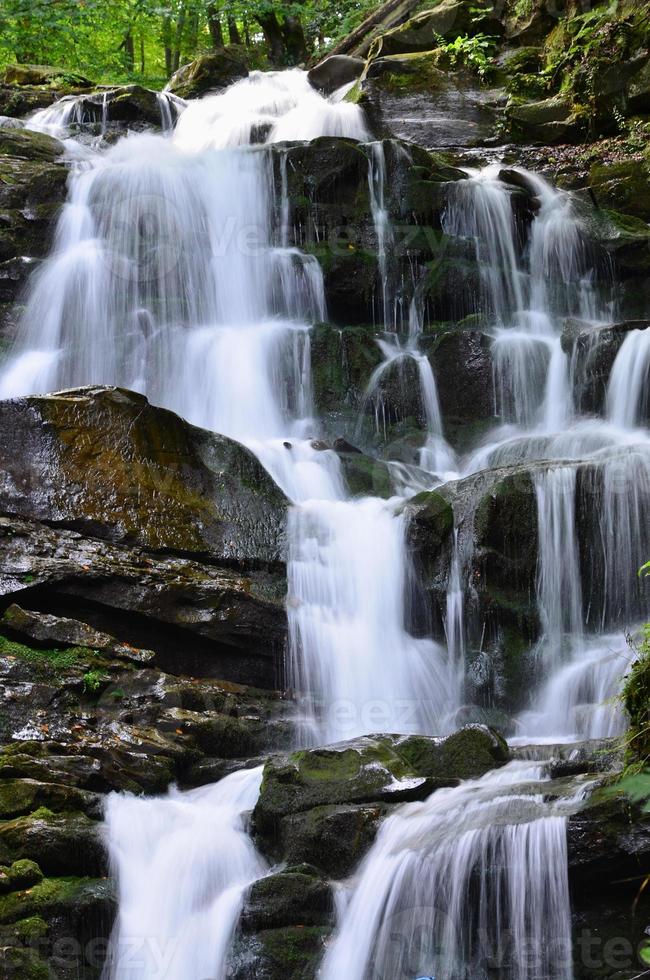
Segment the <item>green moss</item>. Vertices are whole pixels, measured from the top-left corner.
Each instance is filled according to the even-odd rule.
[[[7,657],[14,657],[38,668],[49,670],[62,671],[73,667],[87,659],[96,655],[95,651],[85,647],[71,647],[63,649],[49,648],[33,648],[12,640],[0,634],[0,656]]]
[[[623,702],[630,718],[630,726],[627,738],[627,761],[629,765],[646,766],[650,765],[650,623],[643,628],[636,647],[637,657],[625,679],[622,694]]]
[[[11,923],[36,916],[50,916],[63,908],[73,906],[81,891],[87,886],[94,883],[96,879],[64,877],[66,878],[46,878],[29,889],[13,892],[0,897],[0,924]]]
[[[32,916],[16,923],[16,931],[19,939],[26,944],[30,944],[42,939],[48,934],[49,928],[46,922],[39,916]]]

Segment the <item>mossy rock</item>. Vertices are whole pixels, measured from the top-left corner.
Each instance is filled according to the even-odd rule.
[[[589,174],[589,185],[601,207],[623,212],[646,221],[650,221],[650,163],[641,160],[627,161],[623,160],[608,164],[592,164]]]
[[[239,79],[248,76],[248,68],[245,54],[239,46],[231,45],[223,49],[203,54],[190,63],[181,67],[172,76],[167,87],[174,94],[185,99],[197,98],[207,93],[223,90]]]
[[[10,946],[0,945],[0,974],[4,980],[52,980],[52,973],[49,965],[35,950],[18,946]]]
[[[229,975],[235,980],[248,980],[252,975],[258,980],[314,980],[324,953],[326,940],[331,930],[323,927],[307,926],[291,926],[286,928],[271,929],[248,935],[242,935],[236,939],[230,959]]]
[[[13,891],[18,891],[30,888],[40,883],[43,879],[43,874],[39,866],[33,861],[25,859],[13,862],[11,866],[5,867],[0,867],[0,894],[6,894]]]
[[[510,759],[510,752],[506,741],[496,730],[479,725],[468,725],[446,738],[435,740],[421,736],[407,736],[398,743],[397,748],[399,752],[413,767],[418,773],[440,780],[478,778],[495,767],[505,765]]]
[[[15,860],[26,859],[37,862],[46,875],[100,875],[106,871],[106,856],[99,830],[99,824],[81,813],[71,812],[53,813],[44,806],[29,814],[0,824],[0,843],[6,847]]]
[[[21,86],[51,86],[55,88],[85,88],[92,87],[93,82],[81,74],[62,67],[19,63],[6,66],[0,76],[0,80],[3,84]]]
[[[45,879],[26,890],[9,893],[0,897],[0,925],[9,924],[36,916],[48,920],[75,910],[79,912],[84,909],[111,907],[114,900],[112,886],[110,881],[85,877],[54,877]]]
[[[95,795],[66,785],[27,779],[1,779],[0,784],[0,820],[10,820],[16,817],[25,815],[44,806],[53,812],[68,810],[97,811],[97,799]]]
[[[49,135],[29,130],[0,127],[0,157],[10,157],[21,160],[53,162],[63,154],[64,150],[63,144],[55,138]]]
[[[144,396],[115,388],[84,388],[48,396],[17,399],[0,403],[0,456],[4,475],[0,477],[0,507],[9,512],[89,530],[94,536],[139,543],[147,548],[211,554],[222,559],[253,563],[282,561],[287,500],[249,450],[230,439],[192,427],[171,412],[151,406]]]
[[[341,879],[350,875],[373,843],[382,820],[390,809],[389,804],[351,804],[318,806],[303,812],[287,815],[280,821],[277,840],[272,842],[273,853],[290,863],[305,862],[315,865],[323,872],[334,879]]]
[[[328,926],[332,924],[333,914],[333,897],[329,883],[317,870],[306,865],[300,865],[259,879],[251,888],[242,911],[240,927],[244,932],[255,932],[289,926]]]
[[[280,819],[289,814],[328,804],[353,803],[421,798],[427,795],[432,786],[416,773],[394,749],[391,736],[366,737],[325,748],[299,751],[288,756],[267,762],[259,799],[254,812],[254,822],[258,831],[265,836],[276,837]]]

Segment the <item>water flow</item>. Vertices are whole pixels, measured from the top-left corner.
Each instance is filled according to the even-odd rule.
[[[228,953],[246,888],[267,871],[247,832],[247,815],[257,801],[262,778],[262,767],[229,775],[216,784],[184,793],[172,789],[166,797],[145,798],[124,794],[110,794],[106,806],[106,837],[111,863],[119,885],[119,909],[103,979],[107,980],[225,980]]]
[[[426,802],[405,805],[385,821],[372,848],[360,867],[353,895],[335,937],[326,954],[321,974],[322,980],[368,980],[373,977],[408,980],[421,975],[446,980],[485,980],[496,975],[505,980],[571,980],[571,929],[566,856],[566,815],[577,807],[583,788],[565,800],[546,801],[537,784],[544,778],[544,766],[515,761],[504,768],[453,789],[437,790]]]
[[[648,409],[650,402],[648,394],[650,375],[650,328],[631,330],[626,337],[618,353],[611,372],[607,393],[607,407],[609,420],[616,425],[626,428],[630,428],[648,421]]]

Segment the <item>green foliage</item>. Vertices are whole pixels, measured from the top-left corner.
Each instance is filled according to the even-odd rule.
[[[494,54],[499,39],[480,33],[473,36],[463,35],[450,42],[446,42],[441,36],[437,36],[438,47],[448,55],[452,67],[463,66],[467,67],[476,73],[483,80],[487,80],[495,69]]]
[[[97,693],[101,687],[108,679],[104,673],[98,670],[92,670],[85,673],[83,677],[84,686],[84,690],[90,693]]]
[[[268,67],[270,63],[293,65],[316,53],[323,54],[363,20],[378,4],[378,0],[259,0],[2,0],[0,7],[0,65],[18,63],[53,65],[85,74],[94,82],[138,82],[159,88],[176,68],[206,51],[227,43],[244,44],[252,67]]]

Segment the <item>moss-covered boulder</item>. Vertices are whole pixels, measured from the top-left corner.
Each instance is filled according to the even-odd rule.
[[[0,894],[6,894],[13,891],[18,891],[33,887],[43,880],[43,874],[38,864],[27,859],[24,859],[13,862],[9,867],[0,867]]]
[[[637,217],[647,222],[650,221],[650,161],[636,159],[632,161],[621,160],[614,162],[592,164],[589,173],[589,186],[596,200],[601,207],[618,211]]]
[[[444,739],[421,736],[369,736],[323,748],[299,751],[267,762],[259,799],[254,812],[254,823],[258,833],[276,848],[278,839],[287,838],[287,830],[281,828],[284,818],[317,808],[354,804],[391,803],[424,798],[438,786],[452,785],[468,775],[479,775],[508,759],[507,747],[490,731],[479,726],[472,726]]]
[[[595,792],[578,812],[569,818],[567,835],[569,876],[574,893],[579,894],[583,899],[593,893],[593,889],[625,888],[631,899],[637,894],[636,882],[650,872],[650,820],[647,815],[640,814],[638,806],[632,807],[624,795],[601,789]]]
[[[305,863],[262,878],[253,884],[244,904],[240,921],[240,928],[247,933],[289,926],[329,926],[333,921],[333,898],[330,885],[320,872]]]
[[[230,959],[229,974],[234,980],[248,980],[252,975],[258,980],[314,980],[325,951],[325,943],[332,929],[316,926],[289,926],[237,937]]]
[[[221,91],[239,79],[247,77],[248,71],[245,52],[234,44],[223,49],[205,53],[190,63],[181,67],[172,76],[167,86],[168,90],[184,99],[196,98],[209,93]]]
[[[283,817],[280,822],[277,839],[273,848],[292,864],[307,862],[316,866],[333,879],[341,879],[351,875],[374,841],[381,822],[390,811],[392,805],[384,803],[324,805]]]
[[[269,476],[249,450],[226,438],[193,428],[170,412],[152,407],[143,396],[112,388],[88,388],[46,396],[0,402],[0,509],[26,517],[71,526],[113,540],[132,541],[152,549],[170,549],[187,553],[207,553],[216,559],[254,564],[282,561],[286,502]]]
[[[17,63],[8,65],[0,72],[0,82],[7,85],[26,86],[51,86],[55,88],[69,87],[74,88],[85,88],[93,86],[93,82],[81,74],[64,68],[51,66]]]
[[[584,135],[585,125],[579,114],[575,110],[570,100],[566,96],[557,95],[534,102],[512,102],[507,109],[507,115],[513,135],[522,141],[554,144],[573,141]]]
[[[46,808],[42,807],[27,815],[0,824],[0,844],[6,848],[15,860],[26,859],[37,862],[45,874],[57,876],[74,875],[99,876],[106,873],[106,857],[97,822],[80,813],[69,811],[56,814]],[[2,916],[2,909],[0,904],[0,921]]]

